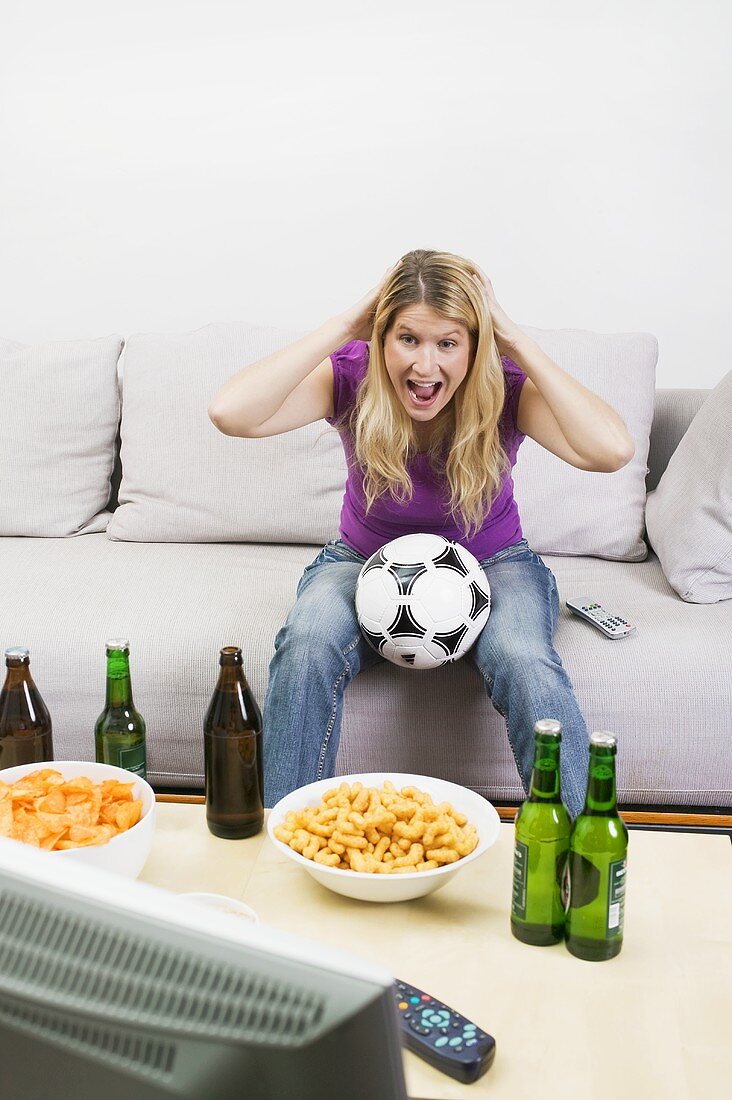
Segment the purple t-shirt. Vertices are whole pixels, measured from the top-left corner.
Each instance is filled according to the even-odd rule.
[[[433,469],[427,452],[417,452],[407,467],[413,486],[413,498],[403,505],[395,501],[388,490],[377,498],[367,516],[362,472],[355,460],[353,435],[346,429],[339,429],[347,461],[348,475],[340,518],[339,536],[342,540],[367,558],[386,543],[402,535],[415,532],[434,533],[458,542],[482,561],[523,538],[519,516],[513,493],[513,481],[509,470],[480,530],[470,539],[466,539],[463,529],[450,517],[449,488],[444,477],[440,478]],[[334,416],[326,419],[331,424],[354,407],[357,388],[367,370],[370,351],[369,342],[354,339],[332,353],[334,393]],[[513,468],[520,442],[526,437],[517,428],[518,401],[526,375],[511,359],[502,356],[506,396],[498,427],[500,439]]]

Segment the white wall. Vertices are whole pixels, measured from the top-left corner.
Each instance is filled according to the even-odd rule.
[[[242,0],[0,0],[0,335],[24,342],[195,328],[212,321],[234,320],[309,329],[355,302],[403,252],[419,247],[449,250],[472,258],[489,274],[500,303],[520,325],[654,332],[660,340],[659,386],[713,386],[729,369],[726,302],[732,249],[729,38],[732,10],[726,0],[556,0],[402,0],[309,0],[275,0],[255,7]]]

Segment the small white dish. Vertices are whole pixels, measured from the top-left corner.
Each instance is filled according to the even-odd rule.
[[[259,918],[255,911],[243,902],[226,895],[203,892],[189,892],[178,895],[200,906],[213,909],[220,912],[246,919],[254,924],[259,923]]]

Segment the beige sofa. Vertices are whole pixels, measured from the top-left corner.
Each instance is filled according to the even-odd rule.
[[[109,635],[129,637],[135,702],[147,721],[149,776],[158,788],[201,789],[203,778],[202,718],[217,675],[218,649],[228,643],[243,646],[245,670],[260,705],[264,699],[273,639],[292,602],[299,575],[325,541],[335,536],[345,470],[339,438],[323,423],[267,441],[221,437],[205,416],[208,399],[233,371],[301,334],[243,324],[220,324],[182,334],[137,334],[128,339],[121,359],[122,338],[29,347],[0,343],[0,370],[24,375],[0,469],[14,501],[1,512],[2,645],[29,645],[34,676],[53,718],[58,757],[93,759],[93,724],[104,702],[104,641]],[[728,746],[732,693],[732,600],[696,604],[680,598],[644,539],[645,489],[654,490],[707,393],[703,390],[654,390],[657,345],[645,334],[598,335],[570,329],[554,333],[528,329],[555,359],[618,407],[636,440],[636,459],[618,475],[591,475],[570,469],[526,439],[514,475],[525,535],[556,575],[563,609],[555,639],[589,726],[617,732],[620,799],[626,804],[719,807],[732,805],[732,764]],[[346,693],[338,772],[389,770],[434,774],[469,786],[497,801],[519,799],[522,793],[502,718],[492,708],[477,674],[466,662],[416,673],[385,663],[359,676]],[[568,613],[563,601],[574,595],[591,595],[637,624],[636,634],[613,642]],[[60,422],[68,429],[59,450],[49,424],[42,425],[23,477],[14,485],[13,450],[42,403],[54,401],[58,386],[66,402]],[[34,415],[21,392],[35,394]]]

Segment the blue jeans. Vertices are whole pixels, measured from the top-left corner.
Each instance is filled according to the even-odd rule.
[[[366,559],[338,538],[326,544],[300,578],[294,604],[276,638],[263,714],[265,803],[269,807],[297,787],[334,775],[345,688],[360,671],[384,660],[362,637],[355,614],[354,593],[359,573]],[[572,817],[583,808],[588,766],[588,733],[568,676],[552,644],[560,605],[554,574],[523,539],[480,563],[491,586],[491,611],[483,631],[465,657],[479,670],[494,708],[506,719],[508,736],[524,791],[528,792],[533,764],[534,723],[541,718],[554,718],[562,723],[562,794]]]

